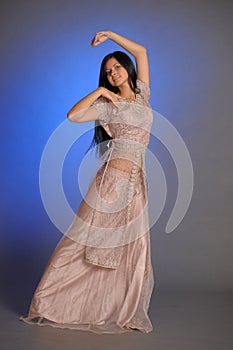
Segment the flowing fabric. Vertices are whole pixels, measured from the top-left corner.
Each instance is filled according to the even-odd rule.
[[[108,148],[100,159],[100,166],[95,176],[84,199],[79,207],[72,223],[64,236],[58,244],[48,263],[32,299],[28,314],[19,318],[25,322],[42,326],[47,325],[55,327],[85,330],[97,333],[122,333],[137,330],[147,333],[152,331],[153,327],[148,315],[149,304],[154,285],[154,279],[151,261],[149,220],[148,215],[148,198],[145,165],[145,155],[149,140],[153,114],[148,101],[150,93],[149,87],[137,78],[137,87],[140,89],[135,102],[122,100],[116,105],[101,98],[93,104],[99,112],[99,121],[112,139],[108,144]]]

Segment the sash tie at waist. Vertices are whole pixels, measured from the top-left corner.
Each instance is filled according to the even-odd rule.
[[[142,168],[144,171],[144,159],[146,148],[144,145],[130,142],[128,139],[126,143],[121,140],[112,139],[107,144],[108,150],[102,155],[102,161],[106,163],[101,178],[98,192],[101,193],[101,189],[103,182],[107,169],[113,171],[114,167],[109,166],[109,160],[113,158],[118,158],[118,152],[126,151],[130,158],[128,158],[133,164],[131,171],[127,175],[128,180],[127,189],[127,193],[122,194],[125,196],[126,194],[126,208],[127,208],[125,220],[126,228],[121,230],[123,235],[127,234],[127,225],[130,221],[131,212],[133,200],[135,192],[135,185],[143,176],[144,182],[144,188],[145,186],[145,177],[142,171],[136,172],[140,162],[140,158],[142,155]],[[108,268],[115,269],[119,266],[122,252],[123,250],[123,246],[118,246],[106,248],[93,246],[87,244],[85,251],[85,257],[86,261],[92,264]],[[94,218],[96,209],[94,209],[92,214]],[[97,201],[101,196],[97,195]],[[116,171],[122,171],[115,168]]]
[[[127,208],[128,206],[127,213],[126,222],[129,222],[133,197],[134,195],[135,182],[137,173],[137,168],[139,167],[140,159],[141,154],[143,162],[142,168],[144,172],[144,157],[146,150],[146,146],[140,143],[131,140],[121,139],[111,139],[107,144],[108,149],[105,153],[103,159],[107,163],[101,180],[100,187],[101,191],[102,180],[103,181],[105,173],[109,164],[109,160],[110,160],[114,150],[115,151],[114,158],[117,158],[117,151],[125,151],[129,154],[131,154],[130,158],[125,158],[133,162],[133,166],[129,178],[129,184],[127,194]]]

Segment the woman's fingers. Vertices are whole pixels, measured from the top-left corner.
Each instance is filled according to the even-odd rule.
[[[91,46],[96,46],[95,40],[96,42],[96,37],[94,37],[91,42]]]
[[[102,90],[101,89],[102,93],[102,96],[106,98],[112,102],[117,106],[118,106],[118,103],[121,98],[122,100],[122,97],[121,97],[117,94],[111,91],[106,88],[101,88]]]
[[[91,42],[91,46],[95,46],[96,39],[96,35],[95,35]]]
[[[111,100],[117,107],[118,105],[118,103],[120,99],[121,99],[123,98],[118,95],[114,93],[112,93],[112,97]]]
[[[108,36],[107,37],[107,33],[103,32],[97,32],[92,40],[91,44],[92,46],[96,46],[100,44],[106,40],[107,40]]]
[[[119,96],[117,94],[113,93],[108,93],[104,96],[107,98],[112,102],[115,104],[118,103],[119,99]]]

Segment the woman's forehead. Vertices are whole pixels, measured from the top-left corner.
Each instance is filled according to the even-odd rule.
[[[120,63],[113,57],[109,59],[106,64],[106,69],[111,69],[115,64]]]

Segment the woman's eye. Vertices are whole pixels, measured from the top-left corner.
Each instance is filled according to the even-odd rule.
[[[121,67],[121,65],[117,65],[116,64],[115,69],[120,69]],[[107,75],[111,75],[111,70],[109,70],[107,71],[106,72]]]

